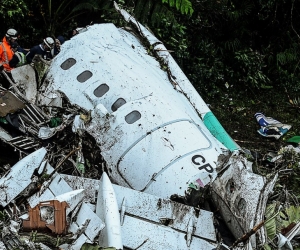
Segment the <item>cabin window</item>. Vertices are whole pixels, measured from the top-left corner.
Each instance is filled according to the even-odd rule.
[[[246,203],[245,199],[237,197],[238,203],[237,201],[237,206],[238,212],[240,216],[244,216],[246,212],[247,203]]]
[[[234,179],[231,179],[227,182],[226,187],[227,192],[232,193],[235,191],[235,184],[233,180]]]
[[[87,70],[85,71],[84,71],[80,74],[77,76],[77,80],[82,83],[86,81],[90,78],[91,78],[93,74],[89,71]]]
[[[113,112],[115,111],[120,107],[126,103],[126,101],[122,98],[120,98],[116,100],[112,106],[111,109]]]
[[[67,70],[71,68],[72,66],[76,64],[76,60],[73,58],[68,58],[68,59],[64,61],[61,65],[61,67],[63,70]]]
[[[105,84],[102,84],[95,89],[94,92],[93,92],[96,97],[101,97],[106,93],[109,91],[109,87],[108,85],[104,83]]]
[[[132,112],[128,114],[125,116],[125,120],[128,124],[132,124],[141,118],[141,116],[140,112],[136,111],[132,111]]]

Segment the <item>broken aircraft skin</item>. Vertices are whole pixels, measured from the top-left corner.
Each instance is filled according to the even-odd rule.
[[[84,141],[87,132],[96,143],[105,162],[104,170],[115,184],[166,199],[174,196],[184,197],[190,194],[191,189],[201,190],[209,186],[215,194],[213,198],[216,204],[226,208],[220,210],[234,236],[239,239],[262,220],[265,209],[266,200],[273,187],[276,176],[270,181],[253,173],[245,158],[241,149],[224,130],[162,43],[126,12],[116,7],[133,28],[118,28],[112,24],[97,24],[87,27],[85,31],[73,37],[62,45],[61,51],[52,61],[45,77],[44,81],[33,86],[39,86],[36,98],[29,93],[33,89],[26,86],[22,88],[23,94],[19,98],[24,101],[28,97],[25,107],[21,106],[21,121],[27,136],[15,140],[4,127],[0,129],[1,139],[23,152],[29,144],[32,151],[41,147],[44,140],[51,138],[73,122],[72,131]],[[258,230],[259,237],[253,237],[245,243],[244,249],[253,249],[264,244],[266,239],[263,227]],[[51,118],[57,115],[56,110],[67,110],[61,125],[50,129],[47,124]],[[12,75],[19,76],[33,71],[29,64],[26,71],[21,67],[13,70]],[[145,38],[154,49],[151,55],[141,42]],[[21,81],[21,77],[15,77],[16,84],[11,91],[28,83]],[[233,193],[228,186],[234,181],[234,187],[244,186],[240,189],[235,188]],[[141,36],[130,31],[135,28]],[[245,176],[243,184],[238,176]],[[169,69],[163,71],[161,63]],[[54,147],[50,146],[46,149],[51,152]]]
[[[11,221],[20,228],[14,230],[24,237],[17,237],[20,247],[25,238],[25,232],[31,232],[36,230],[41,233],[59,235],[72,234],[68,238],[68,242],[61,240],[60,249],[79,250],[85,244],[99,241],[98,245],[104,249],[108,246],[118,249],[137,249],[154,250],[162,248],[171,250],[194,249],[214,249],[225,244],[218,243],[215,230],[212,212],[201,210],[197,212],[194,208],[186,205],[120,186],[111,183],[106,173],[103,173],[100,180],[91,179],[75,176],[58,174],[46,159],[45,148],[41,148],[25,157],[12,167],[12,172],[18,171],[20,165],[31,163],[32,167],[36,167],[36,158],[39,154],[40,173],[53,174],[51,179],[44,182],[39,191],[27,198],[29,209],[20,211],[18,199],[12,206],[14,211],[10,216]],[[11,229],[6,229],[4,234],[8,237],[13,233]],[[34,174],[25,172],[22,177],[28,179]],[[12,181],[20,177],[12,176]],[[7,194],[15,190],[8,189]],[[36,249],[34,245],[29,249]],[[22,186],[20,192],[26,187]],[[19,223],[18,217],[22,220]],[[9,243],[5,241],[5,246]],[[48,241],[48,246],[52,246]],[[4,247],[1,249],[11,249]]]
[[[169,79],[167,72],[162,70],[160,65],[156,59],[148,54],[145,48],[136,36],[111,24],[97,24],[89,27],[86,32],[80,34],[67,41],[59,55],[54,59],[44,82],[43,96],[56,96],[55,100],[65,96],[71,104],[91,112],[91,120],[75,130],[84,130],[94,137],[106,162],[108,172],[113,181],[121,185],[156,195],[166,198],[173,194],[184,195],[190,183],[203,187],[213,181],[217,177],[215,169],[220,155],[227,154],[229,150],[216,139],[209,131],[194,108],[183,93],[175,89]],[[73,51],[82,44],[86,47],[74,55]],[[42,96],[39,100],[39,105],[49,105]],[[85,44],[86,39],[89,43]]]

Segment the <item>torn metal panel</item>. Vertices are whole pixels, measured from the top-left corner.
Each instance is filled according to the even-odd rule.
[[[7,249],[12,250],[17,249],[21,247],[21,243],[17,235],[16,235],[9,233],[10,234],[3,235],[2,239],[6,248],[3,249]]]
[[[29,102],[23,110],[22,109],[23,114],[25,114],[27,119],[29,119],[29,121],[28,123],[32,122],[34,124],[39,127],[40,126],[48,122],[49,120],[49,119],[46,114],[44,114],[42,110],[35,105],[30,103]]]
[[[61,202],[65,201],[68,205],[68,207],[66,213],[67,215],[74,210],[77,205],[82,202],[83,199],[85,194],[84,193],[84,189],[80,189],[78,190],[74,190],[70,192],[64,193],[55,197],[54,200],[57,200]]]
[[[35,103],[35,102],[37,95],[37,87],[35,71],[31,65],[27,64],[20,67],[15,68],[11,70],[12,78],[13,76],[14,81],[21,92],[23,92],[27,100],[31,103]]]
[[[25,104],[13,93],[11,91],[5,90],[0,90],[0,107],[1,105],[0,113],[0,117],[4,117],[8,114],[14,113],[24,108],[25,108]]]
[[[1,206],[5,207],[9,203],[26,188],[31,182],[33,175],[34,171],[40,168],[45,156],[47,152],[45,148],[42,148],[38,150],[27,156],[14,165],[0,180],[0,202]]]
[[[293,247],[289,239],[284,236],[283,235],[279,233],[280,234],[275,235],[277,236],[278,244],[277,242],[278,246],[278,250],[293,250]]]
[[[2,241],[0,241],[0,249],[5,250],[7,249]]]
[[[12,136],[4,129],[0,126],[0,138],[5,141],[8,141],[12,139]]]
[[[61,176],[66,182],[73,190],[82,189],[86,190],[85,191],[85,195],[84,200],[86,202],[90,202],[95,204],[97,200],[97,190],[99,187],[99,180],[69,175],[64,174],[60,174]],[[115,186],[114,183],[113,186]]]
[[[269,195],[272,191],[276,181],[277,175],[274,176],[269,180],[265,177],[255,174],[247,169],[249,163],[242,155],[236,154],[223,164],[224,169],[220,170],[220,174],[211,185],[213,201],[219,209],[227,225],[235,237],[239,238],[264,221],[264,217],[267,199]],[[254,249],[257,243],[266,243],[266,235],[265,228],[261,227],[256,235],[253,235],[249,238]]]
[[[61,195],[65,193],[73,191],[73,190],[60,175],[56,173],[54,175],[52,180],[50,180],[50,183],[44,183],[44,184],[41,188],[40,192],[37,193],[28,198],[27,200],[29,204],[32,208],[36,206],[39,202],[48,200],[52,200],[57,196]]]
[[[38,170],[38,174],[41,175],[43,173],[50,175],[54,170],[47,160],[43,161],[39,169]]]
[[[92,210],[90,204],[85,204],[80,205],[84,197],[84,189],[74,190],[64,181],[60,175],[56,173],[53,179],[42,187],[41,192],[34,195],[27,200],[32,207],[36,202],[40,203],[32,209],[30,208],[31,213],[35,212],[35,216],[37,213],[38,208],[50,202],[60,202],[67,205],[64,211],[64,215],[68,216],[71,212],[75,213],[71,216],[74,217],[75,221],[71,223],[70,227],[64,229],[64,233],[68,231],[80,236],[69,246],[72,249],[80,249],[84,243],[91,243],[104,227],[104,223],[102,221]],[[33,228],[38,222],[38,228],[42,229],[46,227],[51,229],[53,233],[58,233],[56,232],[62,229],[56,227],[56,221],[57,219],[61,221],[61,211],[58,217],[51,217],[52,221],[45,223],[40,221],[36,216],[32,219],[28,222],[26,222],[26,217],[22,217],[25,222],[24,226],[28,229],[35,229]],[[50,197],[51,201],[46,201],[44,200]],[[53,197],[55,193],[58,196]]]
[[[125,196],[126,201],[124,223],[125,224],[128,216],[151,222],[155,224],[159,224],[161,225],[167,223],[169,227],[174,229],[177,231],[185,232],[190,219],[192,217],[196,216],[194,208],[192,207],[175,202],[168,199],[162,199],[158,197],[113,184],[113,187],[115,191],[119,210],[121,211],[123,199]],[[213,213],[201,209],[196,220],[195,229],[193,235],[199,238],[207,239],[212,242],[216,242],[215,228],[213,222]],[[83,188],[86,192],[86,198],[93,203],[95,199],[95,193],[100,184],[98,180],[79,177],[68,175],[61,175],[73,189]],[[123,238],[125,238],[125,234]]]
[[[83,202],[76,216],[76,221],[71,224],[68,232],[72,232],[74,234],[80,234],[84,233],[89,240],[93,242],[99,234],[101,230],[105,227],[105,225],[101,219],[92,211],[88,204],[84,203]]]
[[[173,230],[172,228],[153,223],[146,221],[139,220],[133,217],[128,216],[126,219],[126,222],[122,228],[122,234],[125,236],[123,241],[124,247],[128,247],[129,249],[150,250],[164,249],[166,250],[199,249],[215,249],[218,245],[200,238],[193,235],[192,240],[189,247],[187,244],[186,239],[186,233],[179,231]]]
[[[32,138],[24,136],[16,136],[18,137],[11,138],[7,140],[8,143],[14,147],[22,151],[25,151],[31,149],[38,148],[40,146],[39,142],[36,141]]]

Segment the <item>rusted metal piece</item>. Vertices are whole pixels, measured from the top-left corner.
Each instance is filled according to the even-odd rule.
[[[33,208],[29,208],[29,220],[23,220],[23,227],[24,231],[33,230],[45,230],[49,229],[53,232],[52,233],[61,235],[62,234],[66,234],[67,232],[66,208],[70,206],[65,202],[66,201],[60,202],[56,200],[51,200],[49,201],[41,202],[36,206]],[[53,223],[49,223],[41,218],[41,208],[46,206],[47,207],[53,208],[54,214],[54,218]]]

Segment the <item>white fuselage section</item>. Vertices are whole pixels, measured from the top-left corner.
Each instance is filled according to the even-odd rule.
[[[215,168],[218,161],[218,157],[228,151],[208,130],[184,93],[177,91],[171,83],[167,73],[154,57],[150,56],[137,37],[122,29],[118,29],[112,24],[97,24],[89,27],[87,31],[76,36],[63,44],[60,54],[54,58],[45,82],[48,83],[43,95],[49,98],[63,93],[73,105],[77,105],[86,110],[92,110],[92,120],[85,125],[85,130],[95,138],[109,169],[109,175],[117,184],[163,197],[168,197],[173,194],[183,195],[191,182],[198,187],[202,187],[214,180],[216,176]],[[39,100],[42,105],[44,100]]]

